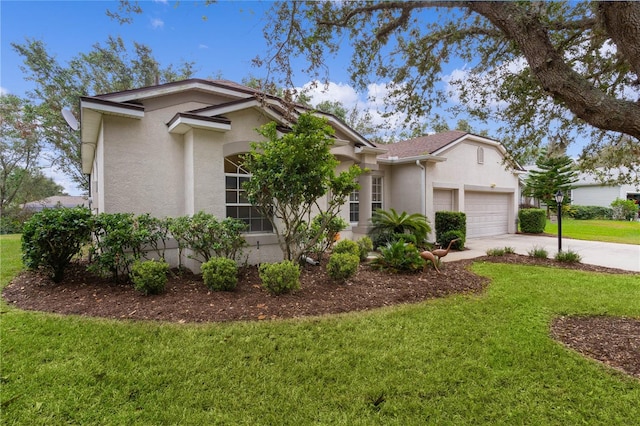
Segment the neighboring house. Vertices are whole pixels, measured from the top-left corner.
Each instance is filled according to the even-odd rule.
[[[281,253],[269,222],[248,203],[241,188],[242,182],[251,176],[242,167],[241,155],[249,151],[251,142],[261,140],[256,128],[275,120],[285,131],[297,114],[308,110],[300,106],[291,113],[281,99],[229,81],[192,79],[133,90],[81,98],[82,163],[84,172],[90,174],[92,206],[97,212],[118,212],[149,213],[156,217],[174,217],[193,214],[201,210],[219,217],[235,217],[243,220],[251,226],[245,237],[251,246],[249,261],[254,262],[280,260]],[[468,237],[514,232],[518,193],[518,171],[504,166],[505,150],[497,141],[461,132],[451,132],[378,147],[331,114],[316,113],[327,118],[337,134],[332,152],[340,162],[339,172],[356,163],[367,170],[359,179],[361,190],[351,195],[340,214],[351,226],[340,235],[356,239],[368,233],[372,211],[377,208],[426,213],[433,225],[435,210],[459,210],[468,213]]]
[[[573,205],[610,207],[612,202],[617,199],[640,201],[640,186],[616,184],[612,185],[604,185],[592,174],[583,173],[579,175],[579,179],[574,185],[571,196]]]
[[[89,202],[87,197],[79,196],[52,196],[41,200],[29,202],[23,205],[23,209],[35,212],[37,212],[47,208],[53,208],[60,207],[71,208],[80,206],[83,207],[89,207]]]

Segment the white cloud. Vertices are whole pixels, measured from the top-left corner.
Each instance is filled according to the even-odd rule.
[[[337,101],[339,102],[348,109],[352,108],[358,101],[358,95],[352,87],[346,84],[330,82],[326,85],[318,82],[310,82],[305,84],[302,88],[297,88],[298,91],[301,91],[308,95],[311,99],[311,104],[316,105],[319,103],[326,101]]]
[[[168,4],[168,0],[153,0],[155,3]]]
[[[205,44],[202,44],[202,43],[198,45],[198,49],[209,49],[209,46]]]
[[[1,86],[0,87],[0,95],[6,95],[10,93],[11,92],[7,89]]]
[[[157,19],[151,19],[151,24],[152,28],[156,29],[165,27],[164,26],[164,21],[160,19],[156,18]]]
[[[326,85],[319,82],[309,82],[301,87],[295,88],[299,92],[303,92],[310,97],[310,105],[316,105],[324,101],[336,101],[349,111],[356,107],[361,116],[369,115],[373,124],[381,126],[391,130],[387,131],[381,131],[381,135],[386,136],[390,136],[398,131],[402,130],[405,115],[401,113],[394,113],[389,117],[383,116],[386,108],[392,108],[388,99],[393,86],[383,83],[372,83],[368,85],[366,93],[359,93],[350,85],[343,83],[330,82]]]

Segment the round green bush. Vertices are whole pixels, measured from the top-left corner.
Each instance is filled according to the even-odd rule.
[[[170,265],[163,261],[151,261],[135,262],[132,267],[131,278],[135,289],[145,294],[161,294],[164,290],[168,279],[167,274]]]
[[[225,257],[214,257],[202,264],[201,269],[203,276],[203,280],[205,284],[210,290],[217,291],[231,291],[236,288],[238,279],[237,278],[238,268],[235,261]]]
[[[373,242],[371,238],[367,236],[360,238],[357,242],[359,249],[359,253],[360,261],[364,261],[367,259],[369,252],[373,251]]]
[[[333,253],[330,257],[327,266],[327,274],[333,279],[337,281],[344,281],[355,275],[358,269],[359,261],[359,257],[350,253]]]
[[[300,269],[298,265],[291,261],[286,260],[278,263],[264,263],[259,266],[259,275],[262,281],[262,285],[266,290],[275,295],[278,295],[294,291],[300,288]]]
[[[456,230],[448,231],[441,234],[439,242],[442,248],[447,248],[450,242],[457,239],[451,246],[451,249],[458,250],[463,250],[465,245],[465,235],[463,232]]]
[[[352,254],[359,257],[360,255],[360,249],[357,242],[347,239],[343,239],[336,243],[333,248],[332,253],[347,253]]]

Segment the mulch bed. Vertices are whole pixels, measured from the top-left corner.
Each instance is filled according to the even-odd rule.
[[[149,296],[140,294],[127,284],[115,284],[105,279],[87,273],[83,263],[75,263],[66,271],[63,283],[54,284],[45,275],[24,270],[2,292],[7,302],[21,309],[117,319],[149,320],[190,323],[267,320],[313,316],[365,310],[405,303],[414,303],[429,299],[463,293],[480,293],[488,284],[488,280],[469,271],[469,264],[479,260],[497,262],[563,267],[594,272],[627,273],[631,272],[583,264],[563,264],[551,259],[540,259],[518,255],[505,256],[446,262],[440,273],[430,268],[419,274],[391,274],[375,270],[362,264],[356,276],[344,283],[333,282],[326,274],[324,267],[305,265],[301,275],[302,289],[292,294],[273,296],[262,289],[256,266],[241,269],[238,286],[233,292],[212,292],[207,289],[200,276],[189,273],[172,273],[164,294]],[[562,317],[553,321],[551,335],[577,351],[640,378],[640,320],[631,318],[595,317]]]

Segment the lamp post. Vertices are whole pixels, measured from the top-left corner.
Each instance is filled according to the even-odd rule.
[[[564,197],[562,190],[558,190],[555,195],[555,198],[557,205],[558,231],[558,253],[562,252],[562,204]]]

